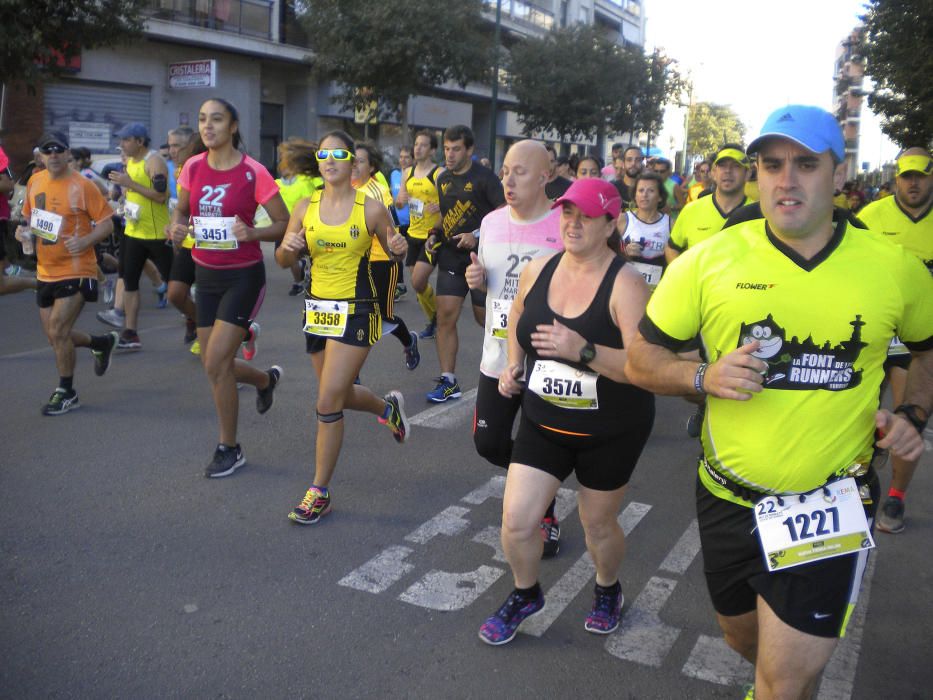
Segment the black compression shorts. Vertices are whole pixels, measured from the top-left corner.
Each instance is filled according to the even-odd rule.
[[[261,262],[245,268],[227,269],[219,270],[197,265],[196,270],[197,293],[196,298],[197,326],[201,328],[213,326],[217,319],[248,329],[250,322],[259,312],[265,293],[265,267]]]

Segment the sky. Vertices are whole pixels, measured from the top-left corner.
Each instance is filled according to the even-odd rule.
[[[833,111],[833,73],[836,47],[859,22],[857,17],[864,12],[864,0],[643,0],[646,23],[646,49],[662,48],[667,55],[678,60],[682,73],[690,72],[694,87],[693,100],[730,105],[746,125],[746,143],[756,135],[770,112],[788,103],[812,104]],[[869,110],[866,99],[862,106],[859,162],[868,161],[872,169],[895,158],[897,147],[880,132],[880,120]],[[669,109],[657,146],[666,151],[683,148],[683,109]]]

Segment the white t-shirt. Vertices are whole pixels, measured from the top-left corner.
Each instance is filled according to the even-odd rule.
[[[481,221],[478,257],[486,272],[487,283],[486,314],[483,349],[480,370],[485,376],[497,378],[507,364],[507,323],[510,306],[518,291],[519,277],[526,264],[534,258],[549,256],[564,249],[559,228],[560,208],[553,209],[541,218],[531,221],[519,221],[513,217],[511,207],[506,206],[490,213]]]

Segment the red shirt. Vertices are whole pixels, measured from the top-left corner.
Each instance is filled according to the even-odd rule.
[[[268,201],[278,193],[278,186],[265,167],[247,155],[243,155],[239,163],[229,170],[215,170],[209,166],[206,151],[187,160],[178,179],[178,186],[189,192],[190,217],[238,217],[248,226],[252,226],[257,208]],[[238,248],[233,250],[192,249],[192,256],[197,264],[214,269],[244,268],[261,262],[263,257],[259,241],[239,242]]]

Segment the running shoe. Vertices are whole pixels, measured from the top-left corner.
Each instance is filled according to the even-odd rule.
[[[120,335],[116,348],[120,350],[136,350],[141,349],[141,341],[137,333],[126,330]]]
[[[744,686],[743,687],[743,700],[755,700],[755,684],[749,684]]]
[[[456,399],[462,397],[461,389],[458,382],[453,382],[442,376],[437,379],[437,384],[435,388],[426,395],[428,401],[439,403],[445,402],[449,399]]]
[[[108,341],[108,348],[99,351],[95,350],[91,351],[94,358],[94,371],[97,376],[103,376],[106,372],[111,364],[112,354],[119,341],[119,334],[115,331],[111,331],[105,336]]]
[[[378,418],[379,423],[386,425],[390,428],[397,443],[401,444],[405,442],[410,435],[410,425],[404,409],[404,398],[400,391],[392,391],[384,397],[387,404],[387,415]]]
[[[405,365],[407,369],[412,371],[416,369],[420,363],[421,356],[418,347],[418,334],[410,330],[411,344],[409,347],[404,349],[405,361]]]
[[[261,330],[260,326],[257,322],[252,321],[249,326],[247,339],[243,342],[243,348],[242,352],[244,361],[252,361],[255,357],[258,350],[256,344]]]
[[[587,631],[597,634],[608,634],[614,631],[619,625],[624,598],[618,581],[613,587],[608,589],[598,586],[595,591],[593,605],[591,611],[586,618],[584,627]]]
[[[313,485],[306,493],[300,504],[288,515],[289,519],[293,522],[304,525],[312,525],[318,522],[322,517],[330,512],[331,506],[331,501],[330,494]]]
[[[890,534],[897,534],[901,532],[905,529],[904,521],[905,507],[903,500],[895,496],[888,496],[883,505],[877,521],[877,528],[883,532]]]
[[[420,339],[432,339],[436,337],[436,317],[430,321],[422,331],[418,334]]]
[[[51,396],[47,405],[42,408],[42,415],[49,416],[54,416],[61,415],[70,411],[80,408],[78,396],[74,389],[68,390],[58,386]]]
[[[162,284],[155,288],[155,292],[157,296],[157,308],[164,309],[167,305],[167,283],[163,282]]]
[[[304,255],[298,261],[299,266],[302,276],[303,288],[306,289],[310,286],[311,263],[310,256]]]
[[[271,367],[266,371],[269,376],[269,385],[264,389],[257,389],[257,395],[256,404],[257,410],[260,414],[264,414],[272,407],[274,400],[274,391],[283,373],[282,367],[276,365]]]
[[[552,558],[558,554],[559,550],[560,527],[556,516],[545,516],[540,522],[541,533],[544,540],[542,558],[547,559]]]
[[[288,292],[289,296],[297,296],[303,292],[305,288],[301,283],[294,283]]]
[[[529,600],[514,590],[498,611],[484,622],[479,631],[479,636],[481,640],[490,645],[502,645],[511,641],[516,635],[519,627],[524,620],[545,608],[543,593],[539,590],[537,597]]]
[[[197,339],[197,335],[196,322],[192,319],[186,319],[185,322],[186,327],[183,342],[185,344],[191,343]]]
[[[102,284],[103,298],[102,296],[103,303],[109,306],[113,303],[115,295],[116,275],[112,274],[106,274],[103,286]]]
[[[116,309],[107,309],[109,310],[97,312],[96,316],[98,320],[106,324],[119,329],[123,328],[125,320],[125,314],[123,311]]]
[[[246,463],[245,456],[239,443],[234,447],[229,447],[222,444],[218,444],[211,462],[205,470],[205,477],[210,478],[217,478],[229,476]]]
[[[20,266],[15,264],[11,264],[4,269],[4,273],[8,276],[13,277],[17,276],[21,273],[23,268]]]
[[[195,339],[192,343],[190,349],[191,354],[198,356],[201,354],[201,349],[199,340]]]
[[[701,434],[706,405],[704,400],[700,405],[698,405],[694,413],[688,419],[686,425],[686,431],[689,437],[694,438],[698,438]]]
[[[394,300],[397,301],[401,299],[407,295],[408,291],[406,284],[398,283],[395,290],[394,295]]]

